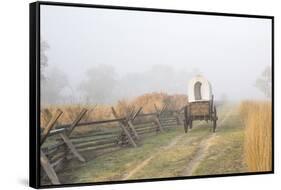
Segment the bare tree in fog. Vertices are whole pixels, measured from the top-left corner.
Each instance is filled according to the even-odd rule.
[[[48,66],[48,58],[46,54],[46,51],[50,48],[48,43],[46,41],[42,40],[40,42],[40,62],[41,72],[40,70],[41,79],[44,80],[45,78],[44,72],[46,67]]]
[[[55,67],[52,67],[47,73],[46,71],[46,75],[45,80],[42,80],[41,83],[41,100],[43,103],[44,104],[55,104],[62,103],[64,98],[63,94],[63,90],[67,87],[68,83],[68,81],[67,77],[62,71]]]
[[[116,75],[115,71],[113,67],[109,65],[100,64],[100,65],[95,66],[88,70],[87,71],[85,75],[86,75],[86,80],[82,81],[79,88],[84,93],[85,99],[87,102],[98,103],[107,103],[111,101],[112,101],[112,97],[114,88],[116,83]]]
[[[272,93],[272,78],[271,67],[269,66],[267,66],[256,81],[255,86],[264,93],[267,98],[270,98]]]

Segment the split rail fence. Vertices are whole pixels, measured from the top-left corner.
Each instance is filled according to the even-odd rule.
[[[112,106],[111,108],[114,119],[86,122],[80,122],[89,110],[83,108],[71,124],[63,125],[57,125],[58,122],[63,113],[60,109],[57,110],[45,127],[41,129],[41,146],[40,151],[41,177],[47,179],[53,184],[60,184],[57,172],[67,160],[76,159],[80,162],[87,162],[84,152],[91,151],[91,155],[97,156],[106,153],[114,151],[124,147],[138,147],[142,138],[149,134],[156,134],[164,132],[169,128],[175,127],[182,124],[183,118],[182,109],[177,111],[173,110],[168,110],[166,105],[160,110],[155,106],[155,113],[142,113],[142,107],[136,110],[133,109],[126,117],[120,117]],[[82,127],[93,128],[93,129],[86,132],[75,132],[74,130]],[[114,123],[120,127],[102,127],[97,129],[93,126],[103,126]]]

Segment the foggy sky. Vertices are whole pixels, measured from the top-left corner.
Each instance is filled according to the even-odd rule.
[[[259,99],[265,97],[254,85],[255,81],[265,67],[271,64],[271,20],[267,19],[246,18],[181,14],[100,9],[89,8],[65,7],[41,5],[41,38],[49,44],[50,48],[47,52],[48,60],[48,66],[47,71],[53,67],[57,67],[65,73],[72,88],[76,89],[80,82],[84,80],[86,71],[95,65],[104,64],[113,66],[120,80],[124,88],[134,91],[140,94],[147,91],[160,90],[170,93],[187,93],[187,87],[189,76],[197,70],[211,82],[214,95],[219,98],[224,93],[230,100],[251,99]],[[133,80],[143,80],[147,85],[136,87]],[[155,73],[154,82],[151,76],[147,82],[145,76],[153,70]],[[157,80],[157,76],[167,74],[167,80]],[[128,95],[125,89],[120,97]],[[159,72],[155,65],[159,65]],[[169,82],[170,76],[172,81]]]

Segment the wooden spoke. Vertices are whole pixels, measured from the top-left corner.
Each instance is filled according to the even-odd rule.
[[[188,131],[189,121],[190,119],[188,110],[188,106],[185,106],[184,111],[184,119],[185,117],[184,122],[184,128],[186,134]]]

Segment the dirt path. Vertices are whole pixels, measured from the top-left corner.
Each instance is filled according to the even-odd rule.
[[[192,175],[192,174],[206,155],[210,146],[211,146],[214,139],[215,139],[216,135],[217,134],[213,133],[209,135],[199,144],[197,151],[191,161],[187,164],[186,168],[183,170],[182,175],[187,176]],[[143,169],[146,165],[148,165],[151,160],[157,156],[158,156],[164,151],[172,148],[177,145],[177,144],[185,135],[186,134],[181,134],[172,140],[168,145],[163,147],[158,151],[140,163],[137,167],[133,169],[127,174],[123,177],[123,181],[128,179],[139,171]],[[218,126],[220,126],[232,115],[232,111],[228,111],[218,122]]]
[[[212,142],[216,135],[217,134],[213,133],[206,139],[202,141],[199,145],[198,149],[195,154],[192,160],[188,163],[186,168],[183,170],[182,175],[184,176],[188,176],[192,175],[192,174],[198,166],[202,160],[205,156],[208,150],[208,149],[212,143]]]
[[[143,168],[154,158],[160,154],[164,151],[172,148],[186,135],[182,134],[178,136],[173,139],[168,145],[161,148],[155,153],[146,159],[142,162],[135,168],[129,172],[126,176],[123,177],[123,180],[127,180],[128,179]]]
[[[241,126],[238,113],[235,106],[230,105],[226,107],[219,107],[218,112],[218,131],[215,133],[209,132],[212,127],[212,122],[207,123],[204,121],[200,122],[198,121],[194,123],[194,127],[188,134],[184,133],[183,126],[172,129],[154,136],[144,138],[141,145],[137,149],[129,148],[125,148],[90,161],[84,164],[83,167],[78,166],[76,170],[69,169],[60,174],[63,178],[64,183],[72,182],[79,183],[98,182],[102,181],[115,180],[142,179],[160,177],[162,178],[184,176],[217,174],[215,173],[243,172],[248,170],[243,164],[243,159],[241,155],[243,154],[244,130]]]
[[[209,147],[211,146],[216,136],[216,133],[214,133],[210,135],[204,140],[200,143],[198,149],[195,154],[192,160],[188,163],[186,168],[183,170],[182,175],[185,176],[190,176],[196,169],[199,165],[200,163],[205,157],[208,152]],[[218,127],[221,127],[224,123],[233,113],[232,109],[231,111],[230,109],[218,122]]]

